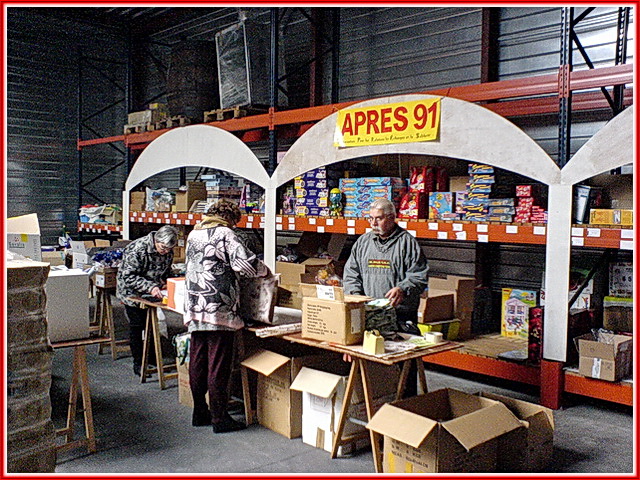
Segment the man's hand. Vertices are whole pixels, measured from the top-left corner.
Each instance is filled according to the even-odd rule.
[[[403,301],[405,297],[404,292],[400,287],[394,287],[388,291],[384,296],[391,301],[391,306],[395,307],[399,305]]]
[[[153,287],[150,293],[153,296],[157,298],[162,299],[163,297],[161,289],[159,287],[155,286],[156,287]]]

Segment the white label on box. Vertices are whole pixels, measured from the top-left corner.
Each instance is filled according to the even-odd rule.
[[[325,300],[335,300],[335,291],[333,286],[327,285],[316,285],[317,298]]]
[[[574,236],[583,236],[584,232],[584,229],[580,227],[573,227],[571,230],[571,235]]]
[[[441,240],[446,240],[448,237],[448,232],[444,231],[445,232],[439,231],[437,233],[437,238]]]
[[[545,235],[546,233],[546,227],[542,226],[534,226],[533,230],[533,234],[536,235]]]
[[[582,237],[572,237],[572,246],[584,246],[584,238]]]
[[[311,225],[315,225],[316,223],[316,218],[312,217],[308,217],[308,223]]]
[[[351,310],[351,333],[354,334],[358,333],[362,331],[362,322],[361,309],[357,308]]]
[[[317,226],[317,233],[324,233],[325,231],[325,227],[323,226]]]
[[[478,242],[485,243],[487,243],[489,240],[489,236],[487,235],[478,235]]]
[[[347,226],[351,226],[355,227],[356,223],[355,220],[351,219],[349,220],[347,220]]]
[[[601,235],[601,230],[598,228],[587,228],[587,237],[600,237]]]
[[[283,230],[283,228],[282,224],[276,224],[276,230]]]
[[[595,378],[599,379],[601,375],[601,359],[599,358],[593,358],[592,370],[591,374],[593,378]]]
[[[355,235],[355,228],[347,228],[347,234],[350,235]]]
[[[631,250],[635,249],[634,248],[634,241],[633,241],[623,240],[625,241],[620,241],[620,249]]]
[[[276,223],[282,223],[282,217],[280,216],[276,216]]]
[[[458,231],[460,232],[455,232],[456,238],[456,240],[467,240],[467,232],[463,231]]]
[[[405,221],[398,221],[397,224],[402,228],[406,229],[407,227],[407,222]]]
[[[253,222],[253,217],[254,216],[251,215],[247,216],[247,222]]]
[[[429,224],[428,222],[428,229],[431,230],[438,230],[438,223],[434,223],[430,222]]]
[[[295,217],[289,217],[288,222],[291,224],[295,223]]]
[[[453,224],[452,225],[452,230],[457,232],[462,231],[463,231],[463,226],[464,225],[455,223]]]
[[[634,233],[632,229],[623,229],[620,231],[620,235],[622,239],[633,239],[634,237]]]
[[[408,230],[406,231],[414,237],[418,236],[417,235],[417,232],[414,230]]]
[[[514,225],[510,225],[506,226],[505,232],[508,234],[517,234],[518,232],[518,226]]]
[[[477,232],[480,233],[480,232],[487,233],[488,231],[488,225],[486,224],[478,224],[476,227]]]
[[[326,221],[326,225],[330,226],[334,225],[334,220],[330,218],[327,218]]]

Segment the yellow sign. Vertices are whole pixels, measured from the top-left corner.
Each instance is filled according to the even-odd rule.
[[[334,146],[344,147],[416,142],[435,140],[438,136],[441,112],[441,98],[431,98],[416,101],[340,110],[338,116],[334,139]]]

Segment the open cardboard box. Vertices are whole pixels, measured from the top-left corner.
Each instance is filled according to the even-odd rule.
[[[542,472],[551,463],[553,452],[554,422],[553,411],[543,406],[501,395],[487,392],[478,392],[480,396],[501,402],[521,421],[523,427],[514,430],[500,437],[498,443],[497,470],[501,472]]]
[[[418,311],[418,323],[427,323],[452,319],[454,315],[454,303],[455,291],[430,288],[421,295]]]
[[[372,298],[360,295],[345,295],[342,287],[318,285],[300,284],[303,297],[302,304],[302,337],[345,345],[362,343],[365,325],[365,303]]]
[[[447,275],[446,278],[429,277],[429,288],[431,289],[452,291],[455,292],[454,299],[453,316],[460,320],[459,339],[467,339],[471,337],[471,327],[474,304],[474,293],[476,282],[475,278],[452,275]]]
[[[33,213],[26,215],[7,218],[6,222],[7,234],[7,249],[10,251],[35,261],[42,261],[41,244],[39,224],[37,214]]]
[[[503,403],[493,400],[451,389],[443,389],[386,404],[381,407],[367,424],[368,428],[384,436],[383,461],[383,473],[491,472],[497,468],[498,437],[521,427],[521,422]]]
[[[321,362],[320,357],[315,355],[301,356],[287,356],[267,350],[261,349],[243,361],[241,365],[258,373],[257,388],[257,403],[256,407],[257,417],[260,424],[288,438],[296,438],[302,436],[302,394],[298,391],[290,389],[293,380],[304,365]]]

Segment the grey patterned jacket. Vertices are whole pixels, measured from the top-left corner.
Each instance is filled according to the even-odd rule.
[[[186,257],[185,312],[183,319],[189,331],[237,330],[245,325],[238,313],[239,289],[238,276],[252,278],[265,276],[270,274],[268,267],[250,250],[240,241],[234,230],[221,225],[214,228],[194,229],[187,238]]]
[[[135,302],[125,300],[129,297],[147,294],[156,286],[163,288],[171,271],[171,267],[173,260],[173,252],[162,255],[155,249],[155,231],[146,236],[136,239],[125,248],[122,262],[117,275],[117,286],[116,295],[125,305],[138,306]]]

